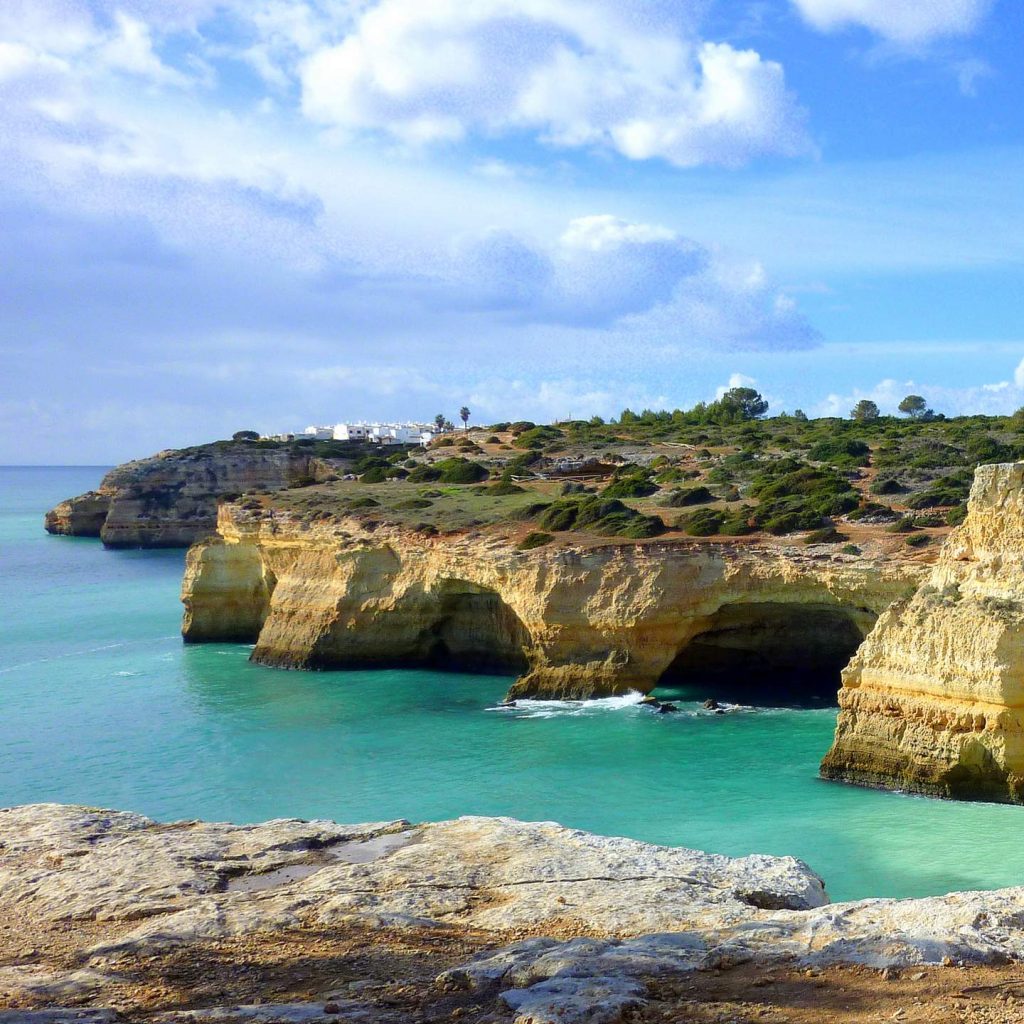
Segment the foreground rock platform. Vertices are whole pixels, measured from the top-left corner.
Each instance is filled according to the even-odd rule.
[[[938,964],[1004,964],[1024,957],[1024,889],[830,905],[821,879],[795,859],[760,856],[733,858],[594,835],[552,824],[483,817],[416,825],[401,820],[356,825],[282,820],[251,826],[195,822],[160,824],[137,814],[43,803],[0,811],[0,1008],[0,1024],[48,1020],[121,1021],[396,1021],[448,1019],[525,1022],[650,1020],[667,990],[682,992],[690,980],[741,968],[814,973],[835,965],[896,969]]]

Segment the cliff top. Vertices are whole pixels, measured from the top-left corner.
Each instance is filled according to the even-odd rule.
[[[962,521],[975,467],[982,462],[1024,455],[1020,427],[1013,419],[980,417],[922,422],[883,418],[866,424],[834,419],[806,420],[786,416],[728,424],[688,424],[668,414],[644,414],[644,418],[616,424],[576,421],[556,425],[502,424],[441,436],[430,447],[392,454],[381,449],[354,460],[351,472],[307,487],[244,495],[240,505],[252,515],[282,513],[306,523],[357,519],[371,530],[385,525],[440,536],[481,530],[520,546],[690,540],[701,544],[826,545],[834,550],[932,562],[950,527]]]

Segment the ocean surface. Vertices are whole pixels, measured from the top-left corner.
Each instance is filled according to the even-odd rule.
[[[252,666],[246,645],[183,646],[179,636],[182,551],[112,552],[90,539],[49,537],[42,529],[43,512],[57,501],[97,486],[101,468],[0,468],[0,805],[42,801],[76,802],[139,811],[160,819],[201,818],[250,822],[278,816],[323,817],[344,821],[444,819],[464,814],[507,815],[735,855],[757,852],[801,857],[825,878],[832,899],[919,895],[1024,884],[1024,807],[951,803],[824,783],[815,772],[830,743],[835,717],[827,682],[818,700],[771,699],[719,716],[701,711],[702,690],[676,691],[683,714],[659,716],[637,706],[634,696],[581,703],[525,703],[514,710],[496,710],[508,679],[421,671],[288,672]]]

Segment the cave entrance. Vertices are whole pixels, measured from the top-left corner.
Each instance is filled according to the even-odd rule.
[[[749,603],[724,606],[710,619],[704,630],[684,646],[657,685],[680,699],[710,699],[763,706],[827,707],[835,704],[842,672],[876,618],[871,612],[828,605]]]
[[[530,642],[529,634],[518,617],[496,592],[482,589],[451,589],[441,595],[438,618],[423,638],[425,663],[430,667],[448,671],[506,675],[520,675],[528,669],[528,663],[525,652]]]

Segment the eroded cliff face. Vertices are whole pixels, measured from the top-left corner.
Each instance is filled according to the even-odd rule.
[[[886,610],[844,674],[835,743],[821,766],[824,777],[957,798],[1024,802],[1024,463],[982,466],[977,471],[965,522],[949,537],[928,580],[911,597]]]
[[[839,555],[815,556],[786,547],[722,548],[675,542],[517,551],[500,539],[482,535],[437,539],[385,528],[366,534],[356,521],[313,526],[278,514],[260,517],[231,504],[221,507],[217,537],[196,544],[189,552],[182,596],[186,609],[183,631],[186,641],[242,640],[255,643],[254,661],[293,668],[427,665],[521,674],[509,695],[578,698],[654,688],[666,673],[685,669],[697,650],[703,668],[750,672],[839,670],[886,606],[912,592],[925,570],[912,564]]]
[[[181,451],[169,451],[119,466],[105,476],[98,490],[62,502],[46,515],[45,528],[49,533],[101,538],[106,546],[117,548],[185,547],[215,530],[218,500],[224,495],[237,495],[249,489],[274,490],[310,481],[330,470],[313,457],[290,449],[261,449],[245,443]]]

